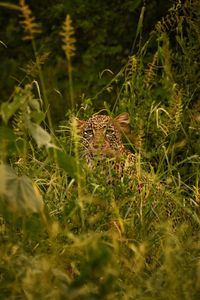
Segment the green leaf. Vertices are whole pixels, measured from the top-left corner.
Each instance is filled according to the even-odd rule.
[[[43,146],[51,147],[54,146],[50,143],[51,139],[51,135],[40,126],[39,125],[32,122],[28,122],[28,128],[30,133],[36,142],[39,148]]]
[[[22,100],[20,98],[16,97],[13,102],[9,103],[8,102],[4,103],[1,104],[1,108],[0,112],[3,120],[5,124],[7,124],[9,120],[21,106],[22,104]]]
[[[0,195],[6,195],[7,189],[6,185],[7,181],[15,180],[16,176],[13,172],[11,168],[3,164],[1,164],[0,167],[0,178],[1,176],[0,185]]]
[[[21,137],[17,138],[15,142],[16,146],[17,152],[19,155],[20,156],[25,156],[27,149],[27,140],[23,138],[19,138]]]
[[[4,126],[0,127],[0,142],[1,140],[0,147],[0,152],[3,156],[5,155],[5,151],[10,155],[11,155],[17,152],[15,141],[16,137],[13,132],[10,128],[4,127],[2,127]]]
[[[19,87],[16,87],[15,89],[15,93],[12,102],[8,102],[2,103],[0,110],[0,113],[5,124],[7,124],[10,118],[15,114],[18,109],[22,109],[22,108],[25,104],[30,106],[30,108],[36,112],[40,113],[40,105],[38,100],[36,98],[35,100],[31,90],[32,88],[32,86],[28,84],[23,89]]]
[[[44,113],[41,111],[34,111],[30,113],[30,116],[33,121],[38,124],[40,124],[45,118],[45,113]]]
[[[33,98],[29,100],[29,104],[31,108],[39,112],[40,110],[40,104],[38,100]]]
[[[13,132],[10,128],[2,126],[0,128],[0,140],[2,144],[2,141],[6,143],[12,142],[15,141],[15,136]]]
[[[71,156],[62,151],[56,150],[57,160],[59,167],[63,168],[72,178],[77,178],[77,163],[74,157]]]
[[[26,176],[17,176],[11,167],[7,165],[2,164],[0,167],[0,175],[2,179],[0,185],[0,191],[1,199],[6,207],[8,209],[12,212],[21,215],[27,215],[31,213],[39,213],[43,214],[44,206],[43,200],[41,195],[36,185],[32,183],[31,179]]]

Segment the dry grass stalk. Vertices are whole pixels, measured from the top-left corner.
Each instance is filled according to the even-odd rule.
[[[25,33],[24,40],[33,40],[36,34],[37,34],[41,33],[41,29],[39,24],[35,22],[35,18],[36,17],[32,16],[32,12],[28,5],[25,2],[25,0],[19,0],[19,4],[21,9],[22,19],[21,23],[24,29]]]

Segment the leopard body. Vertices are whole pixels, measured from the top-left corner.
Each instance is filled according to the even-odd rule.
[[[127,215],[133,211],[130,206],[129,199],[134,199],[135,207],[142,213],[142,207],[148,204],[152,206],[152,210],[155,211],[156,207],[162,205],[163,209],[163,216],[167,217],[176,210],[176,201],[174,201],[174,193],[159,181],[153,173],[146,172],[144,165],[141,169],[141,163],[137,156],[127,149],[123,143],[123,133],[126,133],[129,126],[129,117],[128,113],[123,113],[115,118],[105,115],[94,115],[86,121],[76,118],[76,122],[80,138],[79,142],[80,146],[80,157],[82,161],[86,162],[86,173],[87,186],[93,194],[97,192],[104,199],[121,199],[121,196],[127,196],[128,210],[125,201],[124,207]],[[167,201],[157,201],[159,192],[159,199],[167,199]],[[135,196],[132,198],[133,192]]]
[[[128,113],[123,113],[115,118],[105,115],[93,115],[92,117],[85,121],[77,119],[80,139],[80,156],[86,163],[89,169],[92,170],[97,183],[103,179],[105,185],[109,183],[116,187],[124,184],[129,187],[132,183],[132,180],[137,177],[136,166],[136,159],[134,154],[124,146],[122,138],[125,131],[126,133],[129,126],[129,117]]]

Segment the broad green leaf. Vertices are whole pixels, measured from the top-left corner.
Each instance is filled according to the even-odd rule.
[[[6,150],[6,153],[13,154],[13,152],[16,152],[16,148],[15,141],[16,137],[11,129],[6,127],[0,127],[0,152],[3,156],[5,153],[4,153]]]
[[[38,100],[34,98],[34,96],[32,93],[32,86],[28,84],[23,89],[19,87],[16,87],[15,89],[15,93],[12,102],[8,102],[2,103],[0,110],[0,113],[5,124],[7,124],[10,118],[15,114],[18,109],[22,109],[22,108],[25,104],[29,105],[32,110],[39,112],[40,110],[40,105]]]
[[[77,163],[74,157],[71,156],[62,151],[56,150],[57,158],[57,160],[59,167],[63,168],[72,178],[76,178],[77,176]]]
[[[39,148],[43,146],[52,147],[52,144],[50,143],[51,139],[51,135],[40,126],[39,125],[32,122],[29,122],[28,124],[28,128],[30,132],[30,133],[36,142]]]
[[[31,213],[43,213],[44,205],[42,197],[36,185],[32,183],[31,179],[26,176],[17,176],[11,167],[3,164],[0,167],[0,174],[1,178],[0,191],[1,199],[6,207],[8,209],[14,213],[21,215],[27,215]]]
[[[2,103],[1,107],[0,112],[2,116],[3,121],[7,124],[10,118],[15,114],[18,109],[22,108],[23,105],[31,99],[31,94],[30,96],[31,90],[31,89],[30,85],[27,85],[24,90],[19,87],[16,87],[15,92],[15,94],[12,102],[10,102]]]
[[[0,184],[0,195],[5,195],[7,190],[6,184],[8,180],[9,181],[13,180],[17,177],[16,176],[10,167],[6,166],[5,164],[1,164],[0,167],[0,179],[1,177]]]
[[[7,127],[1,126],[0,127],[0,140],[1,142],[4,141],[7,143],[15,141],[15,135],[11,129]]]
[[[33,98],[29,100],[29,104],[32,109],[38,111],[39,113],[40,109],[40,104],[38,100],[37,99],[33,99]]]
[[[25,155],[27,148],[27,143],[26,139],[22,138],[16,136],[10,128],[5,127],[1,126],[3,127],[0,127],[0,154],[4,157],[16,155]]]
[[[45,113],[44,113],[41,111],[34,111],[30,113],[31,121],[32,119],[35,123],[40,124],[45,118]]]
[[[17,151],[19,155],[20,156],[24,156],[26,154],[27,148],[27,140],[24,138],[19,138],[21,137],[17,138],[15,142]]]
[[[7,124],[9,120],[21,106],[23,101],[18,97],[17,97],[12,101],[14,102],[8,103],[9,102],[3,103],[2,102],[1,109],[1,114],[2,118],[5,123],[6,124]]]

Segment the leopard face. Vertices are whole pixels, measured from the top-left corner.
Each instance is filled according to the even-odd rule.
[[[128,193],[135,189],[135,185],[139,186],[136,171],[136,164],[135,155],[124,146],[122,139],[123,133],[127,133],[129,126],[129,117],[128,113],[123,113],[114,118],[104,115],[94,115],[86,121],[75,118],[80,140],[79,138],[80,150],[80,157],[82,161],[87,163],[82,165],[86,176],[86,181],[91,192],[93,188],[98,186],[98,191],[102,190],[102,194],[105,195],[106,191],[110,192],[110,187],[115,187],[113,190],[116,195],[120,195],[120,193]]]
[[[80,138],[81,150],[81,155],[88,162],[95,159],[100,160],[107,158],[111,159],[119,157],[126,153],[126,149],[123,144],[122,139],[122,133],[128,126],[129,121],[129,117],[128,113],[123,113],[115,118],[109,116],[103,115],[95,115],[85,121],[77,120]]]

